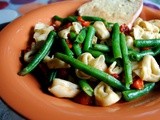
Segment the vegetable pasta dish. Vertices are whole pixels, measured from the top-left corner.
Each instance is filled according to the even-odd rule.
[[[67,98],[71,100],[84,105],[103,106],[109,106],[121,101],[131,101],[139,98],[147,94],[153,90],[160,79],[160,69],[158,61],[158,56],[160,52],[160,20],[156,19],[147,21],[141,18],[137,18],[132,27],[133,28],[128,28],[128,26],[124,24],[120,25],[117,23],[111,23],[99,17],[89,16],[70,16],[62,18],[58,15],[53,16],[53,21],[50,25],[45,23],[39,22],[34,26],[33,40],[23,52],[22,56],[23,62],[23,68],[18,73],[19,75],[24,76],[38,69],[44,75],[45,87],[49,93],[53,94],[53,96],[61,98]]]

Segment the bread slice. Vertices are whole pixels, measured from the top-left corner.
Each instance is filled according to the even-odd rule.
[[[114,22],[112,23],[118,22],[120,25],[125,23],[126,24],[130,27],[132,26],[132,24],[135,20],[140,14],[142,10],[143,4],[143,0],[93,0],[81,5],[78,9],[78,14],[81,16],[87,15],[88,16],[94,16],[101,17],[105,19],[109,22]]]

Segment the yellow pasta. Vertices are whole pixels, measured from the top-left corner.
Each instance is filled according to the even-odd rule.
[[[100,106],[109,106],[117,102],[121,99],[121,94],[118,94],[113,91],[112,88],[105,83],[103,82],[101,82],[95,87],[94,92],[95,97],[96,101],[96,104]]]
[[[98,37],[102,40],[105,40],[109,38],[110,37],[110,33],[109,32],[106,28],[103,22],[101,21],[96,21],[93,25],[96,30],[96,33]]]

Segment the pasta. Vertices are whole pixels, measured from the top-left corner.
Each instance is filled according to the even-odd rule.
[[[97,17],[89,16],[70,16],[64,19],[57,16],[58,17],[54,17],[55,21],[63,22],[54,30],[53,26],[42,23],[38,23],[35,25],[33,37],[35,39],[29,47],[31,48],[25,51],[23,58],[26,63],[31,63],[29,70],[25,68],[17,74],[22,75],[27,74],[40,64],[41,66],[37,68],[42,70],[40,71],[45,71],[44,78],[46,79],[48,91],[57,97],[64,98],[71,98],[71,100],[78,100],[78,103],[87,104],[92,103],[99,106],[109,106],[116,103],[123,97],[126,102],[150,92],[154,84],[160,80],[160,68],[156,57],[160,53],[158,44],[159,44],[160,32],[160,25],[159,27],[160,20],[154,20],[146,21],[140,18],[135,21],[131,30],[125,25],[120,26],[116,23],[108,23]],[[115,50],[122,54],[122,57],[116,58],[113,54]],[[116,38],[118,42],[115,42],[121,47],[118,50],[113,42],[114,40],[112,36]],[[117,31],[114,31],[114,25],[116,25]],[[140,41],[145,39],[149,41]],[[84,92],[86,96],[82,96]],[[147,85],[150,88],[146,88]],[[152,39],[155,40],[153,43]],[[147,45],[151,42],[151,44]]]
[[[72,22],[72,30],[75,31],[76,34],[79,34],[80,30],[81,32],[82,26],[79,22]]]
[[[44,63],[46,63],[49,69],[53,69],[62,68],[69,68],[70,66],[70,65],[56,58],[52,58],[54,57],[50,58],[49,56],[46,56],[44,59]]]
[[[47,89],[56,96],[59,97],[72,98],[76,96],[80,91],[78,88],[78,85],[75,84],[71,82],[64,80],[63,79],[55,78],[53,81],[52,86]]]
[[[51,30],[54,30],[54,27],[52,26],[50,26],[46,24],[40,22],[36,24],[34,28],[34,32],[35,32],[33,36],[33,37],[37,43],[37,41],[39,41],[46,40],[46,39],[48,35]]]
[[[111,87],[106,84],[107,83],[101,82],[95,87],[94,92],[95,97],[96,101],[96,104],[100,106],[109,106],[119,101],[121,97],[121,95],[114,92]]]
[[[86,52],[87,53],[83,53],[78,59],[84,63],[88,65],[96,68],[102,71],[106,71],[104,70],[108,67],[107,66],[105,63],[105,59],[103,55],[99,56],[98,58],[94,58],[91,54]],[[89,79],[92,77],[88,75],[77,69],[76,70],[76,75],[80,78],[85,79]]]
[[[160,69],[158,64],[154,58],[154,57],[150,55],[145,55],[147,56],[144,56],[143,60],[136,65],[135,66],[134,70],[132,71],[135,73],[143,80],[149,82],[158,82],[160,79]]]
[[[111,74],[120,74],[122,72],[123,68],[115,65],[117,65],[117,62],[115,60],[108,68],[108,72]]]
[[[97,21],[92,25],[95,27],[97,35],[101,40],[105,40],[109,38],[110,37],[110,33],[109,32],[106,28],[103,22],[101,21]]]
[[[133,28],[133,35],[135,39],[155,39],[160,38],[160,32],[159,34],[160,30],[158,24],[156,24],[160,21],[152,21],[148,22],[150,21],[145,21],[140,18],[138,18],[135,22]]]

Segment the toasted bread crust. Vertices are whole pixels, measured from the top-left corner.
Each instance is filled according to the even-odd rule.
[[[84,16],[82,15],[92,16],[96,16],[101,17],[105,19],[110,22],[114,22],[112,23],[118,22],[120,25],[125,23],[126,24],[130,26],[133,22],[140,14],[142,10],[143,4],[143,0],[93,0],[91,1],[86,3],[79,7],[78,10],[79,15]]]

